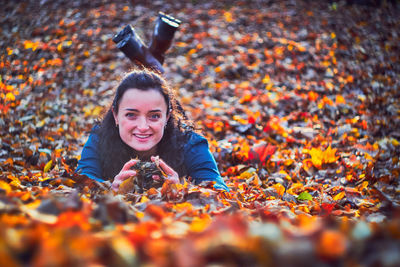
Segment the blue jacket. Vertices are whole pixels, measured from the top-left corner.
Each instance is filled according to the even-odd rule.
[[[193,178],[195,183],[197,184],[203,181],[215,181],[214,188],[218,189],[229,190],[219,173],[216,162],[209,149],[207,139],[196,133],[192,133],[187,143],[184,147],[184,163],[189,176]],[[100,157],[98,151],[98,135],[92,132],[84,146],[81,154],[81,158],[78,163],[77,172],[97,181],[104,182],[104,180],[100,178],[102,171],[100,163]]]

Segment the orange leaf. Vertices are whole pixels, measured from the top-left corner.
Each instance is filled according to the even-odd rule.
[[[9,164],[11,166],[15,165],[14,164],[13,158],[9,157],[11,158],[9,158],[5,161],[4,162],[3,164],[5,165]]]
[[[332,259],[340,257],[344,255],[346,251],[347,243],[346,236],[345,238],[344,234],[336,230],[325,230],[321,235],[318,243],[318,247],[317,249],[320,255],[324,257],[326,257]]]
[[[88,230],[91,228],[87,215],[81,212],[71,211],[67,211],[60,214],[56,223],[57,226],[62,227],[68,228],[76,226],[80,227],[83,230]]]
[[[155,219],[155,220],[160,221],[167,216],[166,212],[164,211],[162,207],[155,205],[149,205],[146,209],[146,213],[147,213]]]
[[[285,190],[285,188],[282,184],[278,183],[276,184],[273,185],[273,186],[276,190],[279,196],[282,196],[284,194]]]

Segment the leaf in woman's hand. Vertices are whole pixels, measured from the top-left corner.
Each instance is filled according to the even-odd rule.
[[[123,194],[129,193],[135,191],[134,182],[135,176],[131,176],[125,180],[120,184],[119,188],[118,193]]]

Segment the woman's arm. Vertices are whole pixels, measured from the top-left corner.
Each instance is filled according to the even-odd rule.
[[[92,179],[100,182],[104,182],[104,180],[98,177],[102,177],[102,173],[100,161],[100,156],[98,152],[98,135],[92,132],[89,137],[85,144],[81,154],[81,158],[78,163],[77,172],[83,175],[85,175]],[[125,164],[120,172],[114,177],[111,188],[115,191],[118,191],[121,183],[126,179],[131,176],[135,176],[137,171],[131,170],[132,166],[137,163],[138,160],[132,159]]]
[[[81,155],[76,171],[77,173],[88,176],[90,178],[97,181],[103,182],[105,181],[99,177],[102,177],[101,173],[100,157],[98,151],[98,135],[92,132],[89,137],[83,148]]]
[[[196,184],[205,181],[216,181],[214,188],[219,189],[223,189],[229,191],[229,188],[228,188],[220,175],[216,162],[209,148],[207,139],[200,135],[195,133],[192,133],[185,147],[185,165],[187,169],[188,175],[194,179]]]

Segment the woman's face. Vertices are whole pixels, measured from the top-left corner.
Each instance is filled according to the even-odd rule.
[[[155,155],[157,152],[157,145],[163,137],[164,132],[164,128],[168,120],[167,113],[167,105],[164,98],[160,92],[155,89],[152,89],[144,91],[137,89],[128,89],[124,94],[120,102],[117,113],[113,109],[114,118],[119,127],[119,133],[122,140],[128,145],[139,153],[139,156],[146,156]]]

